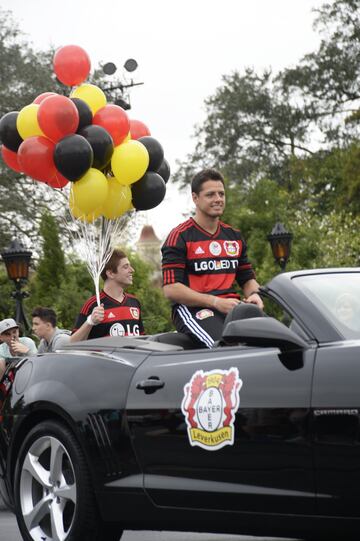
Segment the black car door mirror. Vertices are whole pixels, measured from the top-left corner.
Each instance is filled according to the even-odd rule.
[[[299,336],[283,324],[274,318],[270,317],[258,317],[229,322],[223,330],[222,339],[226,344],[241,343],[251,346],[266,347],[277,347],[282,351],[286,351],[303,350],[308,348],[308,344]]]

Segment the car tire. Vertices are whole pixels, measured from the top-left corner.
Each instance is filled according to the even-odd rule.
[[[34,541],[62,539],[68,541],[118,541],[123,533],[119,523],[104,523],[99,515],[88,469],[83,452],[73,433],[66,427],[57,421],[49,420],[40,423],[27,434],[20,449],[16,463],[14,487],[15,509],[18,525],[24,540]]]

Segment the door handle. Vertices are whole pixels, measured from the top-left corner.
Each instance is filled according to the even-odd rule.
[[[145,380],[141,381],[136,384],[136,388],[145,392],[145,394],[151,394],[164,387],[165,383],[164,382],[159,380],[158,376],[153,376]]]

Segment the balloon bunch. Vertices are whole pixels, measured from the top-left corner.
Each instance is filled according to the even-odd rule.
[[[59,48],[54,55],[53,64],[55,75],[62,84],[72,87],[69,97],[51,92],[45,92],[36,97],[33,102],[19,111],[8,112],[0,120],[1,153],[4,161],[9,167],[38,181],[47,183],[54,188],[62,188],[71,181],[69,205],[74,217],[88,222],[102,216],[112,221],[131,209],[148,210],[155,207],[164,199],[167,181],[170,175],[170,169],[161,144],[153,137],[145,124],[138,120],[131,120],[120,106],[107,103],[107,99],[102,89],[94,84],[84,83],[90,71],[90,58],[80,46],[70,45]]]

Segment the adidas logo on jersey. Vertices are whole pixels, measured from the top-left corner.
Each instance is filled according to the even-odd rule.
[[[200,245],[195,251],[195,253],[196,255],[203,254],[205,253],[203,249],[202,249]]]

